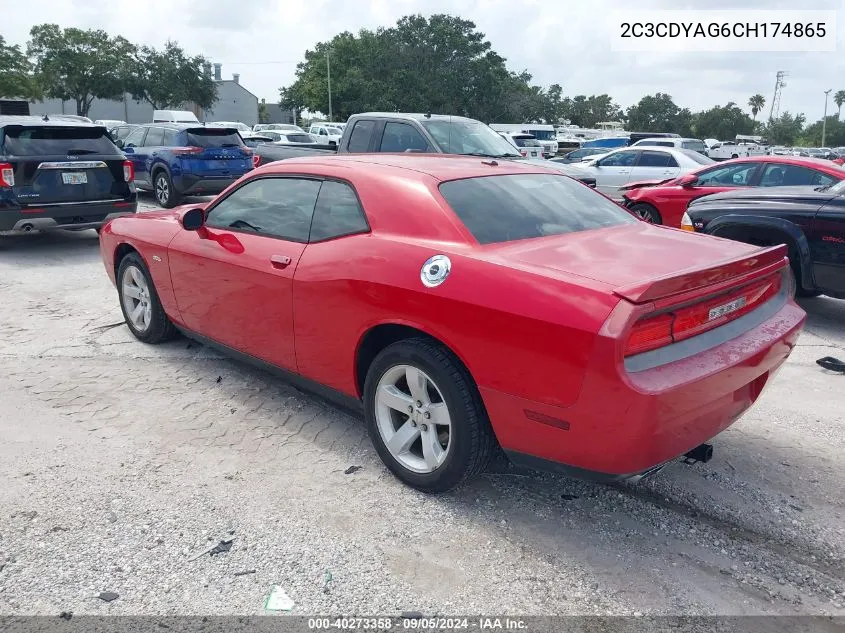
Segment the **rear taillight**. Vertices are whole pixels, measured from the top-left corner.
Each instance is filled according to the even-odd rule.
[[[520,154],[524,157],[528,156],[527,155],[527,150],[520,150]]]
[[[128,160],[123,161],[123,173],[125,182],[128,183],[132,182],[134,179],[134,164]]]
[[[253,168],[255,168],[259,167],[261,162],[261,158],[259,155],[255,154],[252,157],[252,162]]]
[[[772,277],[697,303],[644,317],[636,322],[630,332],[625,346],[624,355],[630,356],[652,350],[687,339],[725,324],[741,317],[755,309],[779,293],[782,285],[782,273]]]
[[[186,147],[177,147],[171,148],[171,152],[176,155],[187,155],[198,154],[203,152],[203,147],[188,146]]]
[[[0,187],[13,187],[15,182],[14,174],[14,170],[13,166],[9,163],[0,163]]]

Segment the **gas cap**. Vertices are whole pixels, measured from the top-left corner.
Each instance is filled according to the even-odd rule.
[[[451,269],[451,261],[446,255],[435,255],[427,260],[423,265],[421,271],[421,280],[424,285],[429,288],[438,286],[445,281],[449,274]]]

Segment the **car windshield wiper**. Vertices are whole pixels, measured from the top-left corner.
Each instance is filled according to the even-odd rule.
[[[259,233],[263,232],[261,228],[251,224],[241,219],[239,219],[232,222],[229,226],[232,228],[245,228]]]
[[[471,156],[475,156],[489,158],[502,158],[517,157],[521,157],[521,154],[512,153],[508,153],[494,154],[479,152],[467,152],[462,155]]]
[[[820,192],[827,191],[833,185],[827,184],[829,185],[822,185],[814,188],[815,191]]]
[[[66,151],[68,155],[78,155],[95,154],[100,153],[96,150],[77,148],[72,148]]]
[[[220,145],[220,147],[226,148],[231,147],[240,147],[240,145],[236,143],[228,143]]]

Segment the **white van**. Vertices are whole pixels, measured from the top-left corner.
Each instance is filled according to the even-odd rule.
[[[152,123],[200,123],[195,114],[191,111],[173,110],[154,110],[153,119]]]
[[[556,155],[558,150],[558,143],[555,130],[553,125],[530,123],[524,123],[522,124],[490,124],[490,127],[497,132],[528,134],[532,135],[544,147],[544,156],[550,158]]]

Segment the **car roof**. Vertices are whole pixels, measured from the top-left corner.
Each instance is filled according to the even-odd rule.
[[[46,120],[40,116],[14,115],[0,115],[0,126],[9,125],[15,125],[32,126],[36,125],[43,126],[87,127],[103,127],[102,125],[98,125],[84,121],[58,118],[54,119],[49,118]]]
[[[139,124],[138,127],[159,127],[177,130],[183,130],[191,128],[199,128],[206,127],[218,129],[227,129],[227,126],[216,126],[210,125],[206,126],[202,123],[180,122],[155,122],[151,123]],[[236,130],[235,126],[230,126],[232,130]]]
[[[298,165],[320,166],[328,168],[335,167],[353,167],[371,172],[378,172],[388,170],[403,170],[403,175],[409,179],[416,180],[423,176],[428,176],[440,181],[499,175],[508,175],[534,173],[539,174],[562,175],[560,171],[527,162],[441,154],[400,154],[380,153],[378,154],[353,154],[292,158],[268,164],[263,170],[269,171],[290,172]]]
[[[830,170],[843,171],[841,167],[836,165],[829,160],[810,157],[789,156],[779,155],[762,155],[760,156],[753,156],[742,158],[733,159],[729,161],[723,161],[719,164],[727,164],[743,162],[765,162],[791,164],[819,168],[826,168]]]
[[[436,114],[410,113],[384,112],[368,112],[352,115],[355,117],[369,117],[388,118],[402,120],[409,120],[426,121],[428,120],[461,121],[481,123],[475,119],[459,116]]]

